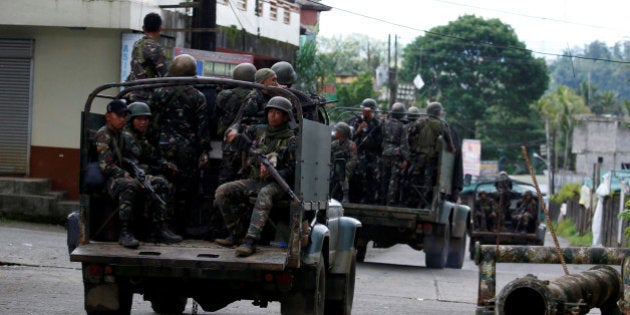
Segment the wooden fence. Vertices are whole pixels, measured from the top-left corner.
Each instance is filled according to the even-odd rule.
[[[625,229],[630,226],[628,221],[622,221],[621,239],[621,243],[618,243],[618,226],[619,222],[618,215],[619,211],[620,193],[615,193],[614,195],[605,197],[604,201],[602,227],[602,245],[605,247],[628,247],[628,241],[624,233]],[[567,201],[567,209],[565,219],[571,220],[576,227],[577,231],[580,235],[584,235],[592,230],[592,219],[597,202],[595,197],[593,204],[593,209],[588,209],[578,203],[578,196]],[[558,220],[560,205],[551,203],[550,208],[550,215],[552,220]]]

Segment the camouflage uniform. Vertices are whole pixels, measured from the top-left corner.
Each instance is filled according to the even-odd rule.
[[[144,170],[147,178],[156,191],[162,199],[168,202],[172,192],[172,184],[162,176],[149,174],[161,172],[168,168],[166,159],[161,158],[160,154],[156,148],[150,144],[145,135],[135,130],[129,124],[125,126],[122,134],[124,145],[123,157],[137,161],[139,166]],[[165,223],[168,215],[166,205],[154,201],[145,205],[151,214],[151,220],[155,227]]]
[[[487,230],[492,231],[497,228],[497,208],[495,203],[493,199],[488,197],[485,193],[480,193],[479,199],[476,200],[474,204],[474,211],[475,219],[474,221],[475,229]]]
[[[159,42],[149,36],[145,35],[139,40],[134,43],[134,47],[132,52],[132,56],[130,66],[131,69],[126,81],[134,80],[158,77],[162,77],[166,75],[168,71],[167,59],[163,49]],[[138,90],[133,92],[128,95],[129,101],[146,101],[150,96],[150,92]]]
[[[359,163],[351,184],[351,200],[354,198],[360,198],[359,202],[364,203],[376,204],[378,200],[379,182],[379,167],[381,151],[382,137],[382,122],[375,116],[367,122],[367,127],[360,132],[354,132],[353,140],[357,145],[357,151]],[[356,131],[364,119],[358,119],[348,123]],[[352,194],[353,186],[358,188],[354,194]]]
[[[404,122],[400,119],[391,117],[384,122],[382,127],[383,133],[383,140],[382,144],[383,148],[380,175],[381,182],[380,196],[382,204],[392,205],[399,203],[399,186],[402,174],[401,166],[403,161],[409,161],[409,151],[407,131],[405,127]]]
[[[323,122],[319,114],[319,107],[322,106],[326,99],[316,94],[312,94],[308,95],[301,91],[297,90],[293,88],[287,88],[299,99],[302,109],[302,117],[306,119],[314,121]]]
[[[498,201],[499,209],[502,213],[503,218],[507,218],[511,215],[510,212],[511,196],[512,186],[512,182],[507,173],[501,172],[496,180],[495,185],[496,190],[497,188],[498,197]]]
[[[262,178],[259,171],[260,164],[256,157],[249,157],[250,173],[249,178],[225,183],[218,187],[215,193],[215,200],[222,214],[227,228],[231,236],[235,239],[241,238],[241,219],[243,209],[235,206],[242,202],[246,202],[249,197],[255,194],[257,195],[246,237],[256,240],[260,239],[262,231],[270,214],[275,199],[286,194],[281,186],[270,176]],[[296,140],[294,131],[288,128],[288,122],[274,129],[266,125],[257,125],[249,127],[246,133],[250,139],[255,139],[256,150],[264,154],[277,157],[276,168],[278,172],[291,187],[294,181]]]
[[[264,113],[264,109],[266,104],[270,100],[273,95],[268,94],[259,89],[255,88],[250,91],[245,100],[244,104],[241,109],[237,115],[237,119],[241,122],[248,125],[261,124],[266,124],[267,117]]]
[[[216,114],[218,118],[217,129],[217,137],[223,139],[225,132],[228,128],[235,120],[239,110],[245,102],[246,98],[252,90],[251,88],[235,87],[237,88],[223,90],[217,95],[216,104]],[[223,142],[222,147],[223,156],[220,169],[219,178],[219,184],[238,179],[243,177],[238,173],[243,165],[240,152],[234,148],[232,144],[227,142]]]
[[[428,118],[411,123],[408,130],[408,138],[411,154],[411,158],[413,166],[413,176],[418,182],[412,184],[415,188],[422,187],[416,192],[420,194],[410,199],[410,206],[419,206],[416,202],[427,203],[431,201],[432,196],[431,191],[437,179],[439,159],[442,149],[443,141],[447,143],[451,143],[450,136],[450,131],[446,123],[439,118],[433,115],[429,115]]]
[[[523,196],[521,201],[518,202],[516,211],[512,216],[513,220],[515,224],[515,231],[525,231],[532,234],[535,230],[535,223],[537,212],[537,202],[532,196],[531,192],[526,192]]]
[[[332,171],[330,193],[332,198],[339,200],[346,201],[343,195],[347,195],[349,191],[349,181],[356,167],[358,160],[356,149],[356,144],[351,140],[347,139],[343,142],[336,138],[331,145],[331,161],[335,167],[336,165],[335,160],[343,160],[345,165],[345,175],[342,179],[338,174],[342,171],[333,168]]]
[[[176,87],[165,87],[157,89],[152,96],[150,104],[151,110],[154,115],[154,130],[159,131],[159,148],[166,159],[174,163],[179,170],[176,176],[169,178],[175,186],[175,200],[183,211],[176,210],[179,228],[190,223],[182,222],[186,216],[192,216],[191,211],[196,211],[191,204],[195,199],[199,190],[200,172],[198,165],[201,159],[208,159],[207,154],[210,149],[209,122],[206,99],[204,95],[192,86],[178,86]]]
[[[102,126],[95,135],[95,145],[97,150],[99,166],[104,175],[107,180],[106,188],[109,195],[118,201],[118,205],[119,217],[122,222],[130,222],[133,218],[133,202],[136,195],[141,188],[139,184],[126,170],[122,168],[122,153],[125,149],[125,142],[122,133],[115,133],[106,126]]]

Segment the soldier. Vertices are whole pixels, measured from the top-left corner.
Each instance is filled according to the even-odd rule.
[[[144,17],[143,26],[144,37],[134,43],[130,65],[130,72],[127,78],[127,81],[147,78],[162,77],[166,75],[168,69],[166,56],[162,47],[158,41],[162,28],[162,20],[159,14],[155,13],[149,13]],[[146,101],[150,96],[150,92],[142,90],[138,90],[126,95],[132,101]]]
[[[475,221],[474,219],[475,229],[491,231],[495,231],[497,227],[497,212],[496,205],[493,199],[488,197],[486,191],[482,190],[478,193],[478,198],[474,204],[474,211]]]
[[[537,212],[537,202],[533,197],[533,193],[530,191],[525,191],[522,196],[522,200],[517,203],[517,207],[512,217],[515,224],[514,232],[522,232],[533,233],[535,230],[535,224]]]
[[[168,201],[172,190],[172,186],[162,175],[154,175],[157,173],[175,173],[178,171],[176,166],[172,163],[166,161],[161,155],[155,147],[151,145],[146,137],[146,133],[148,130],[151,112],[147,103],[135,102],[128,106],[130,113],[128,116],[128,122],[123,131],[124,144],[123,157],[135,162],[138,166],[142,168],[144,175],[158,195],[163,201]],[[176,243],[182,240],[181,236],[175,234],[170,231],[168,226],[167,211],[166,204],[152,198],[147,198],[151,201],[145,205],[149,208],[151,215],[151,220],[153,227],[153,237],[157,242],[172,243]]]
[[[428,105],[427,110],[428,118],[416,122],[409,126],[409,142],[414,169],[414,178],[419,181],[413,185],[420,188],[416,197],[410,198],[409,201],[415,203],[419,197],[420,206],[430,203],[433,197],[432,193],[432,189],[437,179],[437,169],[443,142],[447,144],[452,153],[455,150],[450,138],[450,129],[443,119],[445,113],[442,106],[439,102],[433,102]],[[418,204],[410,204],[410,206],[418,206]]]
[[[407,120],[408,124],[410,124],[418,120],[420,116],[420,110],[415,106],[410,106],[408,110],[407,111]]]
[[[302,110],[302,114],[305,119],[323,122],[324,118],[319,116],[319,107],[326,103],[326,99],[316,94],[307,95],[307,94],[292,87],[297,79],[297,74],[294,70],[291,64],[285,61],[280,61],[272,65],[271,69],[276,73],[279,86],[287,89],[293,93],[300,101]]]
[[[273,199],[285,195],[285,192],[281,186],[272,178],[264,164],[259,163],[256,157],[250,157],[251,172],[249,178],[225,183],[218,187],[215,193],[215,199],[224,219],[229,235],[225,238],[215,239],[216,243],[225,246],[231,246],[237,243],[241,235],[239,218],[244,210],[234,206],[240,200],[247,199],[252,192],[257,194],[249,225],[245,238],[240,246],[236,248],[236,256],[249,256],[255,252],[255,244],[260,239],[262,231],[273,207]],[[258,152],[266,155],[285,181],[292,187],[294,179],[296,139],[294,131],[290,127],[293,120],[292,105],[285,97],[277,96],[270,99],[265,108],[268,124],[251,126],[245,131],[249,139],[255,139],[253,144]],[[230,143],[237,138],[241,141],[246,138],[237,134],[242,130],[242,125],[236,124],[228,130],[226,138]]]
[[[342,202],[349,202],[349,180],[353,173],[358,161],[356,149],[356,145],[351,139],[351,131],[349,126],[344,122],[340,122],[335,125],[334,130],[335,138],[331,145],[331,161],[333,164],[332,172],[333,171],[330,191],[331,197],[338,200],[341,198]]]
[[[208,162],[208,153],[210,149],[207,105],[205,96],[192,86],[174,86],[158,88],[151,97],[150,108],[155,117],[153,126],[155,131],[158,131],[159,147],[166,159],[175,163],[180,172],[170,180],[175,186],[175,200],[183,211],[176,211],[178,222],[178,227],[182,228],[189,223],[182,222],[193,213],[185,213],[194,209],[191,204],[195,199],[199,190],[200,172]],[[196,72],[196,61],[191,55],[183,54],[175,58],[169,72],[169,76],[194,76]]]
[[[237,115],[238,119],[247,124],[266,123],[266,118],[263,112],[268,101],[273,97],[273,93],[267,89],[262,89],[254,88],[248,95],[246,98],[245,103]],[[269,86],[278,86],[277,76],[275,72],[269,68],[263,68],[256,71],[255,76],[255,82],[261,84]]]
[[[511,179],[505,171],[501,171],[498,176],[495,182],[495,188],[497,189],[498,197],[498,206],[502,216],[505,220],[510,217],[511,213],[510,212],[511,199],[512,183]]]
[[[222,90],[217,96],[216,103],[216,113],[218,118],[217,137],[223,140],[225,131],[234,123],[239,110],[244,103],[247,96],[253,89],[239,86],[234,88]],[[222,148],[223,156],[219,173],[219,184],[241,178],[239,171],[242,167],[242,162],[240,153],[227,141],[223,141]],[[234,68],[232,78],[236,80],[254,82],[256,69],[254,65],[250,63],[241,63]]]
[[[377,105],[375,99],[367,98],[361,103],[362,117],[348,124],[354,128],[355,132],[353,136],[353,140],[357,145],[357,152],[359,159],[359,163],[357,171],[354,175],[358,196],[351,196],[351,199],[355,198],[359,198],[361,203],[365,203],[376,204],[379,200],[378,196],[379,186],[379,167],[380,157],[382,150],[382,130],[381,122],[376,116],[376,111]]]
[[[401,103],[394,103],[391,108],[391,112],[388,119],[383,123],[382,129],[383,133],[382,150],[382,157],[380,175],[380,181],[381,187],[380,192],[381,204],[393,205],[399,203],[399,183],[402,173],[408,166],[409,154],[407,131],[404,125],[405,111],[405,106]]]

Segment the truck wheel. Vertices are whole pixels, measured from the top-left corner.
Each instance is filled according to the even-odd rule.
[[[151,300],[151,305],[154,312],[160,314],[181,314],[185,309],[187,302],[187,297],[176,296],[160,295],[160,296]]]
[[[465,255],[466,243],[466,236],[462,237],[455,237],[450,239],[449,249],[448,254],[446,265],[447,268],[461,269],[463,265]]]
[[[323,254],[320,253],[320,261],[314,269],[301,272],[300,276],[296,277],[295,282],[299,283],[299,287],[295,288],[294,291],[281,302],[281,314],[287,315],[292,314],[315,315],[323,315],[324,311],[326,292],[326,274]]]
[[[434,269],[441,269],[445,267],[449,248],[450,230],[450,225],[446,224],[435,224],[433,228],[434,229],[432,235],[425,236],[424,240],[425,262],[427,267]]]
[[[471,237],[469,243],[469,247],[470,259],[473,260],[474,260],[475,244],[476,240],[475,239]]]
[[[356,255],[353,255],[350,268],[347,274],[332,274],[331,277],[342,278],[340,281],[334,281],[335,288],[327,288],[327,292],[339,290],[341,295],[341,299],[327,299],[325,303],[325,314],[336,315],[350,315],[352,309],[354,292],[356,269]],[[332,283],[328,280],[329,285]]]

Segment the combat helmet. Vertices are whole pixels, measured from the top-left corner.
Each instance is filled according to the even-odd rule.
[[[427,113],[428,115],[439,116],[441,111],[443,110],[441,103],[437,102],[432,102],[428,104],[427,109]]]
[[[351,129],[349,125],[347,123],[343,122],[338,122],[334,127],[335,131],[339,133],[342,136],[348,139],[351,135]]]
[[[255,66],[253,64],[249,63],[240,63],[233,69],[232,78],[236,80],[246,81],[250,82],[254,82],[255,80],[255,74],[257,70]]]
[[[373,111],[375,111],[377,107],[377,104],[375,100],[371,98],[367,98],[363,100],[361,104],[361,108],[368,108],[372,110]]]
[[[295,122],[292,109],[293,107],[291,103],[287,98],[280,96],[273,96],[267,103],[265,107],[265,113],[270,108],[275,108],[280,110],[288,114],[289,118],[289,124],[292,129],[295,127]]]
[[[394,118],[399,119],[404,117],[406,111],[405,106],[403,103],[397,102],[393,104],[391,108],[391,116]]]
[[[420,110],[416,107],[415,106],[411,106],[407,111],[407,116],[408,120],[412,121],[416,121],[419,118],[420,114]]]
[[[135,117],[142,116],[152,116],[151,111],[149,107],[146,103],[142,102],[134,102],[128,105],[128,109],[130,113],[128,116],[128,119],[131,120]]]
[[[280,61],[272,65],[271,69],[276,73],[278,82],[279,84],[288,86],[294,83],[297,79],[297,75],[293,68],[291,64],[285,61]]]
[[[182,54],[175,57],[169,71],[169,76],[175,77],[182,76],[193,76],[197,75],[196,62],[195,58],[190,55],[186,54]]]

